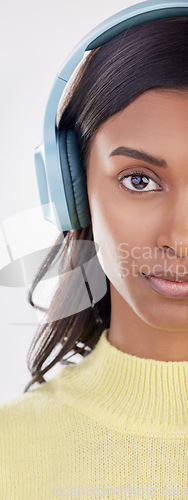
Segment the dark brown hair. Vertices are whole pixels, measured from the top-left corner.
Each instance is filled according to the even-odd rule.
[[[160,92],[171,89],[178,91],[188,90],[188,17],[174,17],[147,22],[134,27],[116,36],[105,44],[89,53],[83,62],[69,90],[57,115],[57,128],[62,129],[74,129],[78,139],[83,168],[87,174],[88,161],[91,142],[100,125],[110,117],[122,110],[137,96],[148,89],[154,88]],[[91,307],[72,315],[66,316],[65,306],[66,272],[71,270],[71,259],[67,259],[68,255],[73,256],[72,242],[80,240],[93,241],[92,224],[83,229],[61,232],[58,238],[40,268],[33,282],[28,295],[28,301],[34,307],[40,309],[33,301],[33,293],[39,283],[59,258],[62,275],[55,293],[48,309],[43,309],[47,314],[46,323],[38,328],[27,355],[27,364],[33,379],[25,386],[25,393],[32,384],[45,382],[43,375],[58,362],[65,364],[71,363],[68,359],[78,352],[85,357],[95,346],[103,330],[110,326],[111,307],[110,292],[110,283],[107,276],[107,291],[105,295],[96,305],[103,322],[97,324]],[[48,364],[44,367],[46,361],[59,345],[59,351]],[[62,319],[53,321],[55,316]],[[74,294],[80,291],[74,289]]]

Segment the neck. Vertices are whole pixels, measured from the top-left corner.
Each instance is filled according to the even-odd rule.
[[[111,284],[111,318],[108,339],[111,344],[123,352],[137,356],[142,358],[163,361],[188,361],[188,329],[176,329],[175,319],[172,326],[169,330],[169,322],[172,315],[166,306],[160,316],[153,319],[158,326],[157,328],[153,325],[147,323],[147,316],[145,321],[140,317]],[[181,320],[185,322],[185,318],[183,318],[183,310],[182,311]],[[172,301],[169,306],[172,308]],[[153,306],[154,311],[155,313],[155,306]],[[153,307],[151,303],[150,309]],[[187,308],[186,310],[186,318],[187,316]],[[180,309],[180,302],[178,306]],[[167,299],[171,301],[172,299]]]

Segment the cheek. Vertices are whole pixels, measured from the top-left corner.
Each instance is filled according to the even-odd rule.
[[[134,213],[130,216],[126,215],[126,209],[122,210],[121,203],[117,200],[113,203],[112,198],[108,198],[105,193],[101,194],[101,192],[93,190],[90,199],[90,206],[92,222],[93,236],[96,243],[96,248],[99,261],[103,270],[110,280],[115,283],[117,279],[121,278],[121,274],[125,274],[125,267],[130,270],[132,261],[131,252],[132,247],[137,246],[140,239],[138,232],[134,228]],[[122,250],[122,245],[125,250],[127,251]],[[129,253],[128,259],[127,257],[127,253]]]
[[[94,168],[88,179],[87,185],[91,216],[94,241],[96,242],[96,249],[99,261],[103,270],[109,279],[115,284],[117,279],[121,279],[121,275],[130,279],[138,274],[142,264],[147,262],[142,259],[143,247],[152,246],[151,237],[154,226],[150,216],[148,220],[149,212],[147,205],[147,211],[138,199],[133,199],[134,195],[128,195],[124,190],[119,188],[119,181],[111,176],[103,175],[96,169],[93,176]]]

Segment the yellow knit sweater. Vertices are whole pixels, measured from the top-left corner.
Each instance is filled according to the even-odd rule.
[[[11,401],[0,406],[0,500],[49,500],[57,498],[76,499],[80,498],[127,499],[181,499],[188,498],[188,361],[170,362],[140,358],[120,351],[109,342],[105,329],[92,352],[85,358],[75,365],[61,367],[58,373],[50,380]]]

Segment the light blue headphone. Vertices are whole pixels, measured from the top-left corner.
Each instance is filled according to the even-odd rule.
[[[47,103],[44,120],[43,133],[43,141],[35,150],[35,167],[40,200],[45,220],[49,221],[56,225],[60,231],[85,228],[90,224],[91,220],[86,183],[76,135],[73,129],[69,130],[58,130],[56,123],[56,115],[59,102],[66,85],[74,71],[85,55],[85,52],[92,50],[102,45],[118,34],[134,26],[150,21],[167,17],[182,16],[188,16],[188,0],[179,0],[175,1],[163,0],[147,0],[123,10],[110,17],[100,24],[86,35],[70,54],[64,63],[55,80]]]

